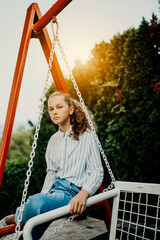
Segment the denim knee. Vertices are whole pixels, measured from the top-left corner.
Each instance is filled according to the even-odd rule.
[[[24,211],[29,212],[30,212],[31,215],[36,216],[34,215],[39,215],[41,212],[42,205],[44,204],[43,196],[44,194],[39,193],[37,194],[36,194],[32,196],[29,197],[27,201],[25,206]]]
[[[41,210],[43,203],[44,205],[43,195],[45,194],[39,193],[37,194],[36,194],[32,196],[30,196],[25,204],[24,208],[23,215],[21,223],[21,225],[23,225],[31,218],[37,215],[41,214]],[[18,207],[16,211],[16,218],[15,216],[16,220],[16,224],[17,223],[19,211],[20,211],[20,207]]]

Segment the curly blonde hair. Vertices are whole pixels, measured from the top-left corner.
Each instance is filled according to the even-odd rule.
[[[72,131],[70,135],[71,136],[73,136],[73,139],[78,140],[79,140],[79,136],[83,134],[86,131],[91,128],[89,124],[88,120],[82,106],[77,100],[70,98],[67,94],[60,92],[55,92],[49,97],[48,102],[50,98],[54,96],[64,96],[64,99],[67,104],[69,107],[72,106],[74,107],[74,111],[72,115],[70,115],[70,123],[72,127]]]

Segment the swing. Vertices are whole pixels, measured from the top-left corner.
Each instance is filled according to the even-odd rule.
[[[82,105],[96,139],[98,145],[109,173],[112,181],[108,188],[104,190],[105,192],[100,194],[96,196],[91,197],[87,200],[86,207],[88,207],[95,203],[108,198],[114,197],[113,209],[111,227],[110,236],[110,240],[118,239],[122,240],[123,239],[143,239],[147,240],[152,239],[156,240],[160,235],[160,225],[159,227],[160,213],[159,209],[160,207],[160,186],[157,184],[131,183],[125,182],[116,182],[113,174],[106,157],[95,131],[94,127],[88,113],[74,77],[70,68],[62,47],[58,37],[58,35],[54,36],[55,40],[56,40],[65,62],[75,89],[80,102]],[[37,216],[27,222],[24,228],[24,239],[32,239],[31,234],[33,227],[46,221],[55,219],[63,216],[69,212],[69,206],[62,207],[64,208],[54,210],[49,213],[42,214],[41,216]],[[73,220],[75,216],[71,216],[69,219],[64,222],[63,226],[65,226],[68,222]],[[53,231],[53,235],[60,230],[62,225]],[[152,226],[151,223],[153,219],[154,224]],[[154,216],[153,212],[157,213]]]
[[[34,141],[32,147],[32,151],[30,155],[31,158],[28,165],[27,177],[23,193],[20,212],[16,229],[16,234],[14,239],[16,239],[17,235],[20,230],[20,224],[21,220],[28,187],[31,174],[31,169],[33,165],[33,159],[35,155],[35,149],[37,145],[38,134],[40,127],[40,123],[42,118],[45,96],[47,89],[49,75],[52,68],[52,66],[55,44],[57,43],[66,65],[75,89],[85,112],[103,158],[111,178],[111,184],[101,193],[91,197],[87,200],[86,207],[89,207],[94,204],[110,198],[114,198],[113,204],[113,208],[110,232],[110,240],[119,239],[117,240],[143,239],[147,240],[152,239],[156,240],[160,237],[160,186],[157,184],[135,183],[129,182],[123,182],[115,181],[115,179],[100,142],[94,128],[77,85],[58,37],[58,30],[55,35],[53,27],[52,27],[54,37],[50,54],[47,76],[45,83],[45,86],[42,98],[42,104],[40,108],[40,115],[34,137]],[[28,240],[32,239],[31,234],[33,227],[40,224],[63,216],[69,213],[69,207],[68,205],[61,208],[42,214],[31,219],[26,223],[23,231],[24,239]],[[62,227],[74,219],[75,216],[71,216],[63,225],[55,229],[54,234]]]

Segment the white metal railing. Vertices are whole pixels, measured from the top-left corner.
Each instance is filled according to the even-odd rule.
[[[62,217],[70,212],[70,205],[66,205],[66,206],[56,209],[40,215],[34,217],[27,221],[23,230],[23,236],[24,240],[32,240],[32,236],[31,233],[34,227],[43,223]],[[107,192],[104,192],[96,195],[89,198],[88,199],[86,203],[86,208],[89,207],[94,204],[104,200],[107,199],[118,196],[120,190],[114,189]]]
[[[113,205],[111,227],[109,240],[122,240],[124,239],[129,240],[130,238],[146,240],[151,240],[151,239],[155,240],[160,239],[160,223],[159,225],[160,219],[160,184],[153,184],[134,182],[130,182],[116,181],[115,186],[116,189],[119,189],[119,194],[114,198]]]

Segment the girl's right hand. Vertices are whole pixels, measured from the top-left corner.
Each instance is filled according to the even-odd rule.
[[[82,214],[82,213],[85,209],[86,201],[90,194],[85,190],[83,188],[74,198],[73,197],[69,203],[70,205],[70,214],[73,215],[78,214]]]

